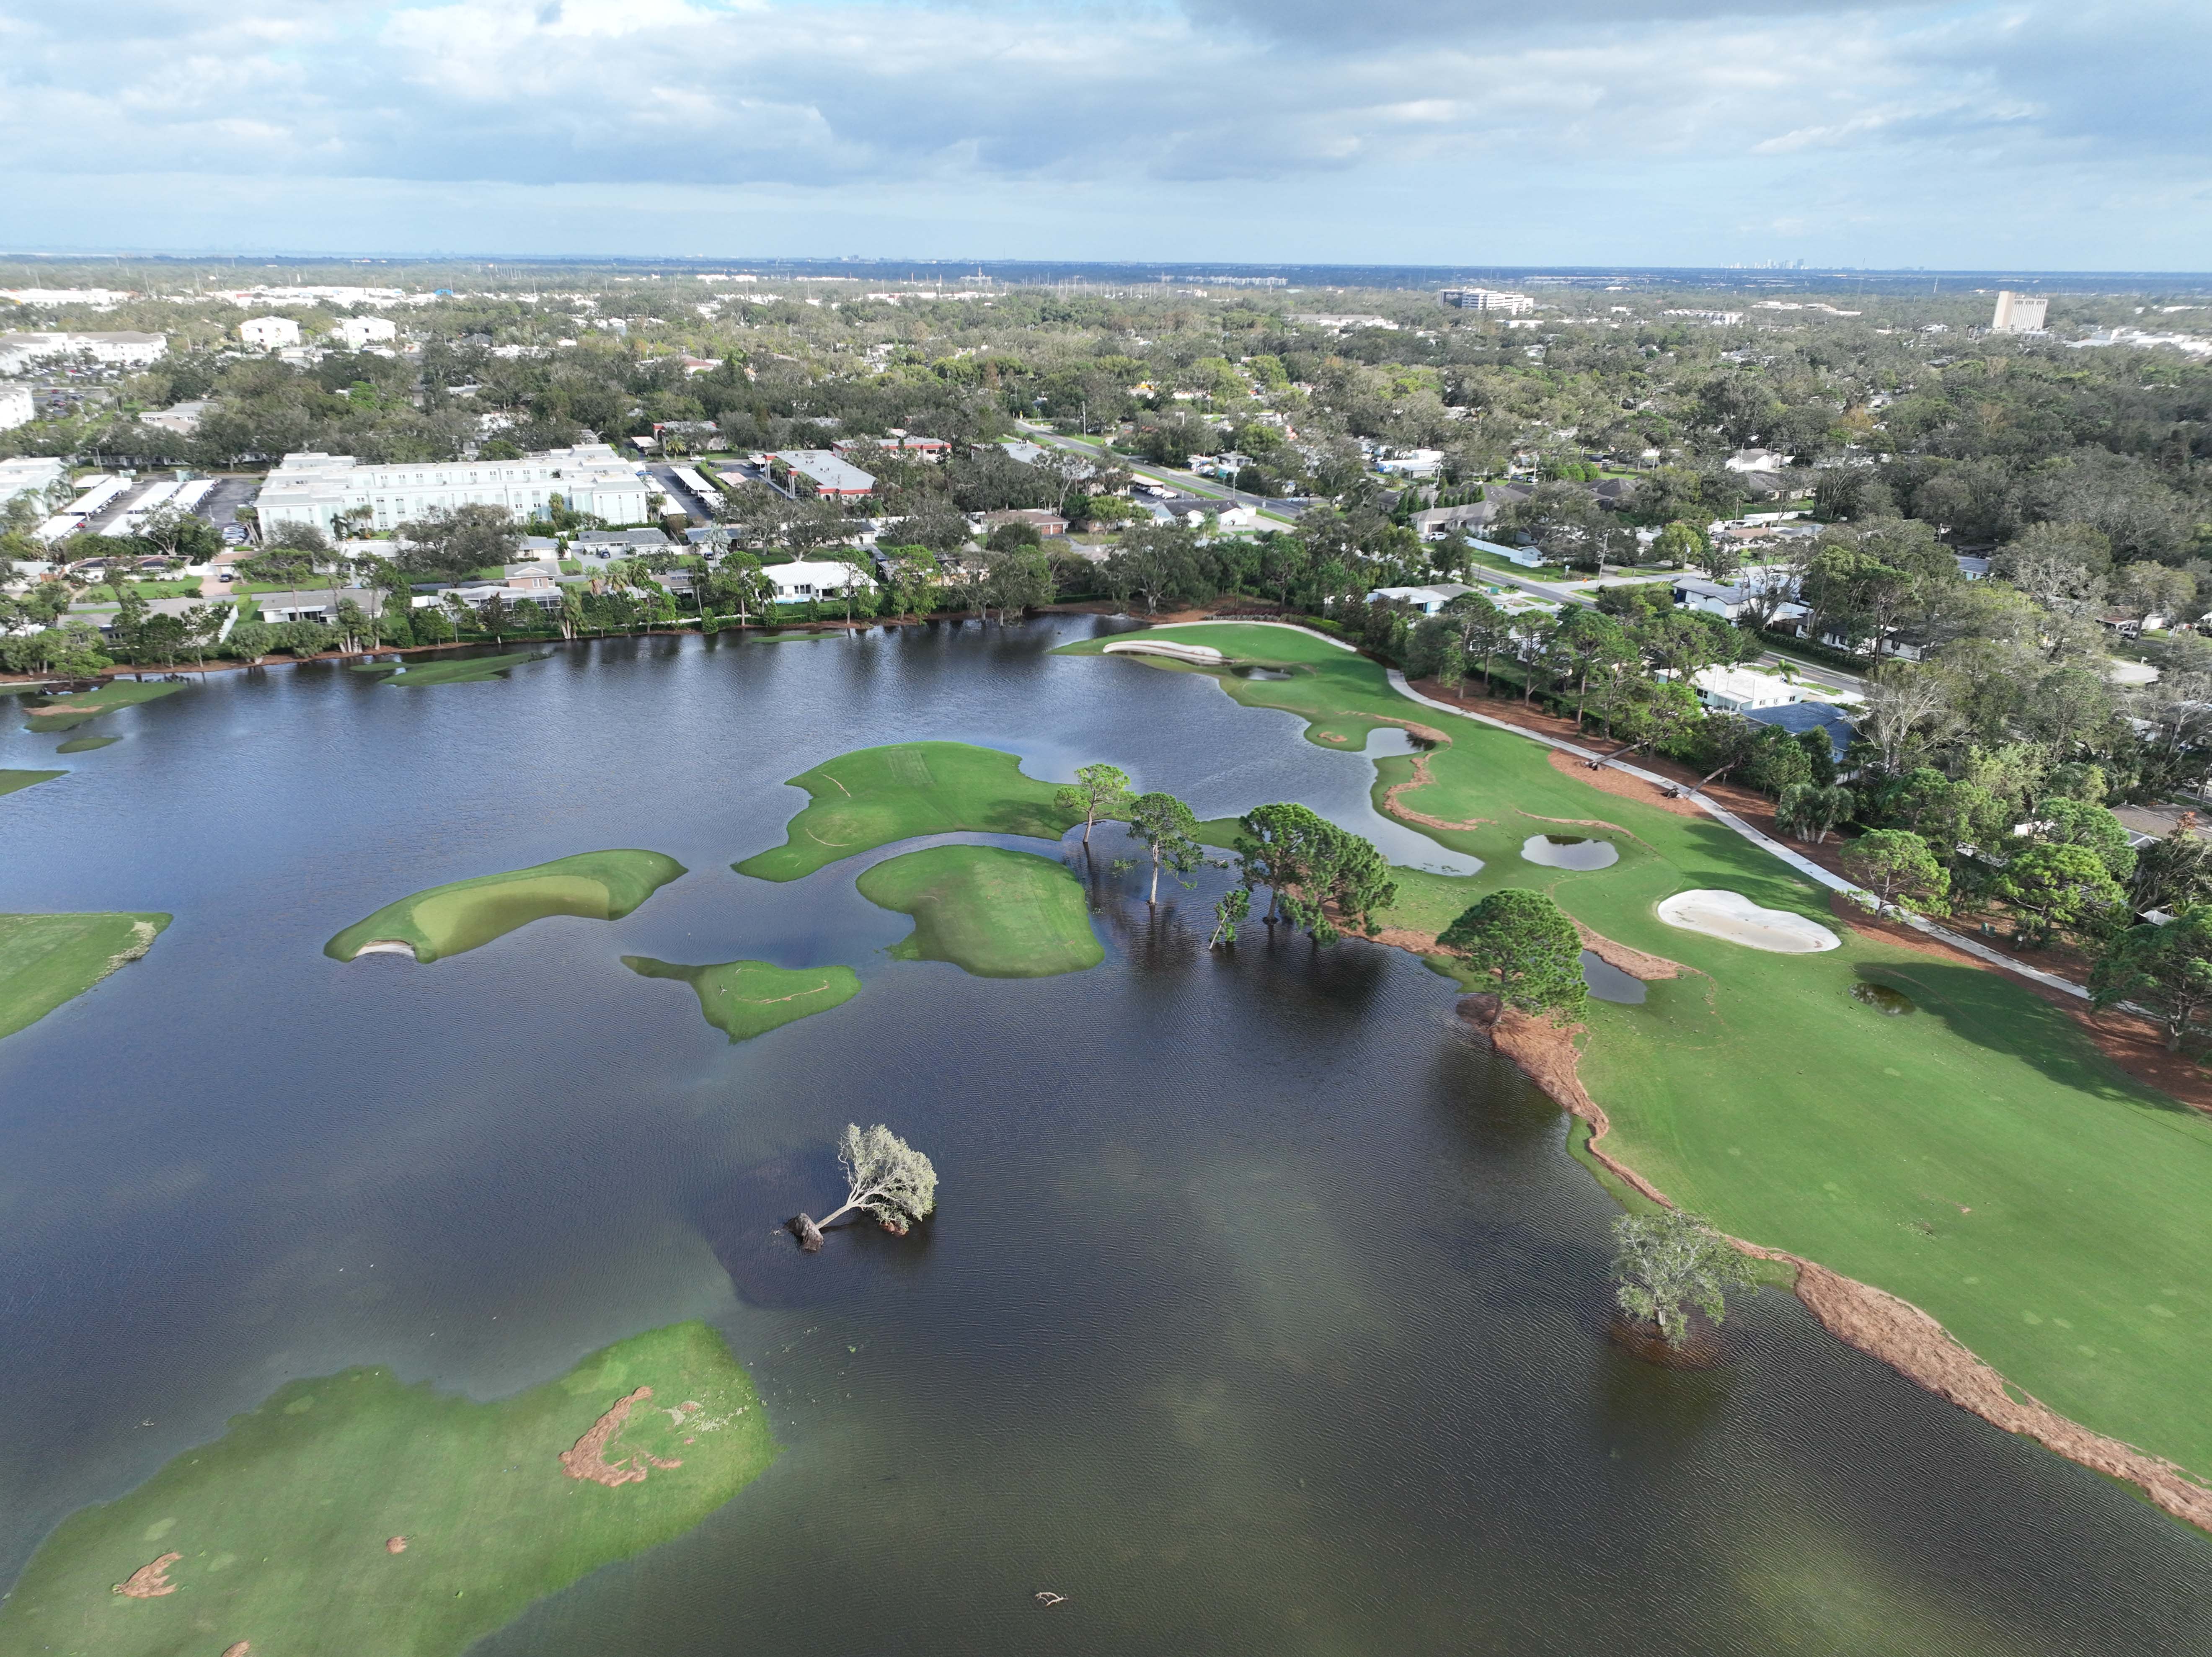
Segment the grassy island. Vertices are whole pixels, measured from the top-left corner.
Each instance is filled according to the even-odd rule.
[[[0,1657],[52,1653],[102,1657],[175,1657],[249,1648],[253,1654],[368,1653],[450,1657],[587,1573],[682,1535],[732,1499],[765,1469],[778,1450],[752,1383],[713,1329],[692,1322],[637,1336],[591,1356],[565,1377],[490,1405],[398,1382],[389,1371],[373,1368],[289,1384],[212,1443],[182,1453],[134,1492],[67,1519],[38,1551],[0,1612]]]
[[[741,873],[780,883],[799,879],[843,858],[906,839],[957,831],[994,833],[1056,840],[1079,818],[1053,803],[1057,786],[1024,775],[1017,755],[956,743],[925,742],[860,750],[838,756],[788,780],[811,796],[811,801],[790,822],[787,845],[753,855],[733,865]]]
[[[661,853],[628,848],[583,853],[519,870],[456,882],[427,889],[386,906],[331,938],[324,953],[345,962],[377,945],[405,946],[418,962],[428,962],[481,946],[535,920],[561,914],[611,921],[628,915],[660,888],[687,872],[684,866]]]
[[[1208,671],[1236,701],[1300,713],[1316,740],[1412,719],[1444,738],[1428,753],[1376,760],[1373,803],[1445,846],[1486,859],[1472,877],[1399,870],[1400,904],[1380,920],[1400,937],[1432,937],[1470,901],[1504,885],[1544,889],[1594,932],[1689,969],[1652,982],[1642,1005],[1590,1004],[1580,1078],[1612,1120],[1607,1151],[1735,1236],[1796,1253],[1921,1307],[2018,1388],[2075,1421],[2212,1478],[2212,1415],[2200,1406],[2199,1380],[2212,1363],[2212,1286],[2186,1265],[2212,1256],[2212,1121],[2129,1078],[2069,1019],[2014,979],[1850,931],[1830,916],[1824,892],[1718,822],[1598,791],[1528,740],[1399,696],[1375,663],[1283,629],[1221,624],[1174,628],[1165,637],[1218,648],[1231,663],[1285,663],[1299,670],[1284,680],[1178,665],[1149,671]],[[1778,956],[1662,923],[1658,903],[1690,889],[1722,889],[1837,930],[1842,946],[1814,954]],[[1534,865],[1518,854],[1528,835],[1561,824],[1605,835],[1621,853],[1611,867],[1583,873]],[[1917,1017],[1887,1017],[1852,993],[1866,983],[1895,988],[1917,1005]],[[1110,659],[1098,671],[1141,671]]]
[[[947,961],[979,977],[1036,977],[1085,970],[1103,960],[1103,950],[1091,926],[1085,889],[1074,875],[1060,863],[1033,854],[988,847],[944,846],[909,853],[874,865],[860,877],[858,890],[872,903],[913,916],[915,931],[891,950],[896,959]]]
[[[726,1033],[732,1042],[744,1041],[809,1016],[831,1010],[850,999],[860,988],[860,978],[851,968],[841,965],[793,969],[756,960],[701,966],[684,966],[635,956],[623,956],[623,963],[643,977],[684,980],[695,989],[706,1022]]]
[[[120,737],[109,735],[86,735],[68,739],[59,744],[56,751],[61,755],[95,750],[121,741]]]
[[[17,769],[0,768],[0,797],[67,774],[65,769]]]
[[[544,659],[540,655],[526,652],[484,656],[437,659],[400,667],[381,662],[357,665],[350,670],[359,673],[384,675],[383,684],[404,688],[422,688],[446,684],[485,683],[502,679],[514,666]]]
[[[91,987],[118,968],[144,955],[172,918],[167,913],[0,914],[0,1038],[17,1032]]]

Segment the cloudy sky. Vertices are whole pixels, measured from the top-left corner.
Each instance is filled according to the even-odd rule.
[[[2212,8],[2202,0],[1969,0],[1966,3],[1674,0],[1123,0],[1115,4],[1007,0],[0,0],[0,245],[9,248],[1018,258],[1382,263],[1706,264],[1793,258],[1872,267],[2212,270],[2212,147],[2206,143]]]

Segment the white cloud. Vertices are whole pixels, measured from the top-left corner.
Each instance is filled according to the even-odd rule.
[[[1176,224],[1205,227],[1191,257],[1231,258],[1293,240],[1309,258],[1688,260],[1793,254],[1864,262],[1943,263],[2020,262],[2024,226],[2047,242],[2035,263],[2212,262],[2197,69],[2212,51],[2206,18],[2172,0],[1865,5],[1575,0],[1546,9],[1422,0],[1346,8],[1334,0],[1198,0],[1128,7],[776,0],[459,0],[384,8],[359,0],[176,0],[130,5],[54,9],[0,18],[0,130],[15,177],[0,233],[17,246],[45,242],[37,203],[74,189],[109,224],[152,222],[111,180],[156,167],[213,197],[293,177],[375,198],[588,201],[605,187],[687,193],[710,222],[735,190],[795,191],[777,222],[817,224],[814,247],[840,246],[870,211],[969,250],[1072,222],[1158,243]],[[2149,174],[2166,219],[2119,226],[2092,203]],[[410,247],[420,216],[369,221],[372,244]],[[2099,66],[2129,59],[2127,98]],[[1741,246],[1754,234],[1800,245]]]

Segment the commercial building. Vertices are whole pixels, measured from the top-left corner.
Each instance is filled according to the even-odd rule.
[[[521,459],[362,465],[353,457],[308,452],[288,454],[264,484],[255,503],[264,533],[286,523],[311,523],[328,534],[336,516],[363,513],[371,529],[387,531],[434,512],[471,505],[497,506],[522,520],[547,516],[552,497],[560,496],[569,509],[614,524],[641,524],[647,517],[647,483],[636,469],[603,443],[535,453]]]
[[[864,499],[873,489],[876,478],[826,450],[772,452],[767,458],[771,479],[798,495],[811,495],[834,500]]]
[[[30,387],[17,385],[0,385],[0,430],[9,429],[28,423],[35,418],[35,404]]]
[[[167,355],[166,337],[156,333],[52,331],[0,334],[0,374],[15,373],[41,363],[86,359],[103,367],[145,367]]]
[[[1515,314],[1534,310],[1535,301],[1528,294],[1479,288],[1443,289],[1439,294],[1440,302],[1447,307]]]
[[[396,325],[392,320],[379,317],[349,317],[339,320],[332,329],[332,337],[353,349],[359,350],[372,343],[392,342],[396,339]]]
[[[239,336],[243,343],[256,349],[268,350],[301,344],[301,334],[298,322],[288,319],[275,317],[264,317],[246,320],[239,325]]]
[[[2047,298],[2001,290],[1996,302],[1991,325],[1992,331],[2022,333],[2041,332],[2045,330],[2048,302]]]

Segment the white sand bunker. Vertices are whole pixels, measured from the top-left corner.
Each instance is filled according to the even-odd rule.
[[[1103,653],[1131,653],[1152,654],[1194,664],[1219,665],[1226,659],[1220,651],[1206,646],[1177,644],[1146,640],[1115,640],[1103,646]]]
[[[1658,917],[1666,924],[1748,947],[1775,953],[1813,953],[1839,948],[1840,940],[1832,931],[1797,913],[1760,907],[1738,893],[1717,889],[1694,889],[1674,895],[1656,907]]]

